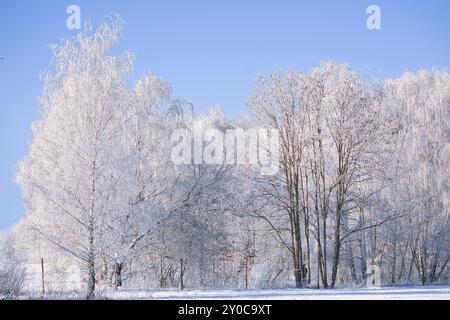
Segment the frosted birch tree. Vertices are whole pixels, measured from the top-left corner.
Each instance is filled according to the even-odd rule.
[[[410,266],[415,268],[422,284],[433,282],[441,278],[447,272],[449,260],[449,187],[450,179],[448,174],[450,150],[449,122],[450,116],[450,74],[442,70],[434,69],[430,71],[420,71],[416,74],[406,73],[397,79],[388,79],[385,86],[386,98],[386,105],[395,110],[401,119],[401,126],[399,133],[403,138],[403,144],[400,150],[400,156],[405,174],[397,183],[407,188],[405,200],[409,200],[411,204],[408,217],[396,228],[401,228],[395,234],[409,235],[404,242],[404,246],[408,249],[410,256]],[[407,274],[405,263],[406,251],[398,261],[393,255],[391,274],[393,280]],[[397,271],[402,274],[396,275],[396,263],[401,263]],[[398,244],[399,239],[394,237],[393,244]],[[395,195],[390,194],[390,200]]]
[[[40,119],[33,126],[33,138],[28,156],[21,162],[17,179],[22,188],[27,208],[27,214],[34,230],[52,244],[69,253],[83,262],[87,284],[87,297],[92,298],[95,292],[97,277],[96,259],[106,248],[108,244],[104,236],[111,209],[111,199],[118,187],[119,169],[116,165],[116,147],[120,143],[123,124],[130,119],[123,118],[124,108],[128,108],[126,77],[131,70],[131,55],[126,53],[116,57],[107,55],[110,48],[117,43],[122,26],[120,19],[114,19],[108,24],[101,24],[94,33],[88,28],[73,38],[52,46],[53,58],[51,70],[44,76],[44,90],[40,100],[42,106]]]

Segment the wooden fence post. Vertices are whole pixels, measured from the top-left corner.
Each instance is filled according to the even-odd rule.
[[[45,294],[45,290],[44,273],[44,260],[45,259],[41,258],[41,276],[42,290],[42,294]]]
[[[183,260],[181,257],[180,262],[180,284],[181,290],[184,290],[184,281],[183,283],[184,269]]]

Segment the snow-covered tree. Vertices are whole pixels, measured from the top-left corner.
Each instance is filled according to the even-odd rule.
[[[116,16],[93,31],[89,26],[76,36],[52,46],[53,58],[50,70],[45,74],[40,119],[32,125],[33,135],[28,154],[19,164],[17,180],[23,192],[27,215],[11,232],[16,249],[23,251],[25,262],[34,264],[43,259],[57,268],[73,264],[82,267],[87,297],[91,299],[99,288],[135,286],[150,287],[274,287],[294,282],[297,287],[313,286],[331,288],[340,283],[363,284],[374,264],[390,282],[402,281],[427,283],[449,280],[449,129],[450,77],[447,71],[433,69],[386,80],[384,86],[368,83],[344,64],[325,62],[307,72],[290,72],[258,78],[255,89],[248,102],[247,114],[237,120],[228,119],[218,106],[204,114],[197,114],[192,104],[182,99],[172,100],[170,84],[151,73],[146,73],[131,86],[128,81],[133,69],[132,54],[111,55],[111,50],[119,40],[123,22]],[[254,129],[274,129],[266,138],[256,137],[260,148],[267,148],[269,140],[280,139],[273,175],[264,175],[261,152],[274,150],[241,149],[251,145],[253,136],[229,138],[226,134],[236,129],[245,134]],[[252,160],[247,163],[235,163],[233,151],[238,152],[236,159]]]
[[[107,24],[103,24],[92,34],[88,28],[77,36],[58,45],[53,45],[53,69],[48,72],[44,79],[44,91],[40,100],[42,105],[42,117],[33,126],[33,137],[29,153],[21,163],[17,179],[22,188],[27,207],[27,214],[34,231],[38,233],[48,241],[82,261],[86,270],[87,295],[90,299],[95,293],[97,270],[96,259],[105,251],[109,244],[105,234],[110,216],[112,200],[117,192],[120,173],[117,163],[118,158],[117,147],[121,142],[124,125],[132,117],[123,117],[131,103],[125,78],[131,70],[131,57],[128,53],[115,57],[107,55],[109,49],[117,43],[122,24],[118,18]]]

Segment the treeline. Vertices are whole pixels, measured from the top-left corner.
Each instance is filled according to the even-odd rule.
[[[342,63],[326,62],[306,72],[289,72],[259,79],[248,103],[246,114],[237,120],[227,119],[217,107],[206,115],[196,115],[193,106],[184,100],[171,98],[171,87],[162,79],[148,73],[131,88],[126,80],[132,73],[133,60],[130,52],[112,57],[108,50],[118,42],[122,23],[117,19],[102,25],[94,32],[84,31],[74,38],[53,46],[52,68],[44,77],[41,118],[33,125],[33,137],[29,152],[18,168],[17,180],[22,189],[27,211],[26,217],[11,230],[11,237],[27,263],[37,262],[42,257],[56,267],[79,265],[88,297],[92,297],[99,288],[122,287],[254,288],[287,286],[332,288],[338,285],[364,285],[374,271],[384,284],[448,282],[450,251],[449,226],[450,74],[444,70],[421,71],[416,74],[406,73],[399,78],[369,83]],[[182,128],[191,133],[198,123],[217,130],[261,128],[278,130],[279,136],[278,172],[272,175],[262,175],[258,165],[208,164],[173,164],[173,130]],[[209,139],[201,139],[205,147]]]

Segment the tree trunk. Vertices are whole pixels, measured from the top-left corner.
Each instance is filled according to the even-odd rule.
[[[87,299],[93,299],[95,295],[95,287],[96,283],[95,272],[95,258],[93,244],[93,229],[94,228],[90,227],[89,244],[89,249],[87,262],[88,264],[88,272],[87,293]]]
[[[114,285],[116,289],[117,289],[122,286],[122,278],[123,262],[119,262],[117,261],[114,266]]]

